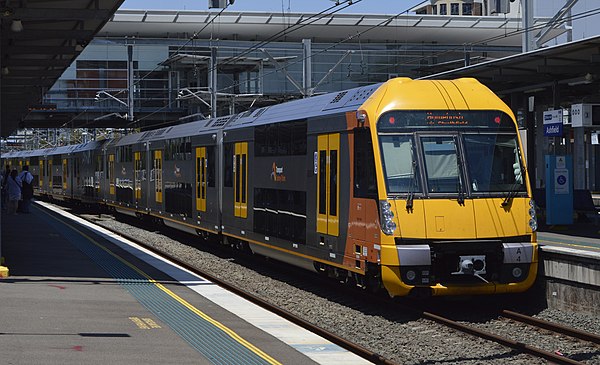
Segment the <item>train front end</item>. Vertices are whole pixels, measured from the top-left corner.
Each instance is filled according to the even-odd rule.
[[[512,111],[492,92],[474,79],[461,79],[449,81],[415,81],[408,79],[393,79],[382,85],[360,108],[357,115],[370,126],[377,172],[379,205],[381,278],[384,286],[391,296],[419,295],[463,295],[513,293],[525,291],[532,286],[536,278],[538,258],[536,238],[537,220],[518,129]]]

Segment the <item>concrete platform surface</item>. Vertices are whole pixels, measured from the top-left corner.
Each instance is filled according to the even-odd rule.
[[[86,227],[84,221],[65,223],[59,218],[67,213],[49,211],[40,204],[32,206],[32,213],[2,217],[2,252],[11,275],[0,280],[0,364],[312,364],[364,364],[368,362],[238,297],[226,292],[217,286],[99,228]]]

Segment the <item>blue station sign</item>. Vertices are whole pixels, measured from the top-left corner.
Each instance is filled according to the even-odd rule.
[[[562,109],[557,109],[559,110],[545,111],[543,114],[543,118],[544,136],[551,136],[549,137],[558,136],[563,136],[563,114]]]

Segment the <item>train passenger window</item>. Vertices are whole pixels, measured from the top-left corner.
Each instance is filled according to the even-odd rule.
[[[215,187],[215,150],[214,146],[212,147],[208,147],[207,150],[207,160],[208,164],[207,169],[207,185],[210,187]]]
[[[322,149],[319,153],[319,186],[320,187],[319,192],[319,214],[326,214],[326,205],[327,193],[324,187],[326,187],[326,182],[327,176],[326,172],[327,164],[327,151]]]
[[[241,203],[246,203],[247,180],[247,175],[246,177],[247,169],[247,154],[242,154],[241,157],[240,165],[241,179]]]
[[[473,192],[492,192],[515,191],[525,191],[525,185],[522,177],[523,173],[521,166],[517,139],[516,135],[480,134],[475,135],[464,135],[464,141],[468,164],[470,183]]]
[[[428,191],[434,193],[458,193],[460,190],[460,179],[456,145],[455,138],[451,136],[446,136],[442,137],[423,137],[421,140],[425,161],[425,168],[427,176]]]
[[[224,174],[223,179],[223,187],[233,187],[233,167],[234,147],[234,143],[226,143],[223,147]]]
[[[330,153],[330,186],[329,184],[330,190],[330,210],[328,215],[337,216],[337,192],[338,188],[337,183],[338,185],[337,178],[338,174],[337,170],[338,164],[338,159],[337,150],[331,150]]]
[[[272,156],[295,155],[301,155],[306,154],[307,125],[306,120],[297,121],[271,124],[259,126],[255,127],[254,134],[254,140],[255,156]]]
[[[414,142],[412,135],[381,135],[380,140],[382,152],[383,165],[387,183],[388,193],[412,193],[421,191],[418,170],[418,166],[415,159]]]
[[[306,192],[300,191],[260,188],[254,188],[254,215],[253,228],[255,232],[292,241],[299,244],[305,244],[306,240]]]

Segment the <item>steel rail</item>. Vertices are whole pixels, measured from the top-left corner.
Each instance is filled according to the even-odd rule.
[[[598,344],[600,344],[600,335],[554,323],[518,313],[508,310],[502,310],[501,314],[510,319],[528,324],[555,332],[560,334],[564,334],[573,337]]]
[[[509,339],[472,327],[460,323],[443,317],[429,312],[422,312],[423,317],[437,322],[460,331],[466,333],[495,342],[513,349],[538,357],[543,358],[557,364],[574,365],[584,365],[584,363],[574,360],[516,341]]]

